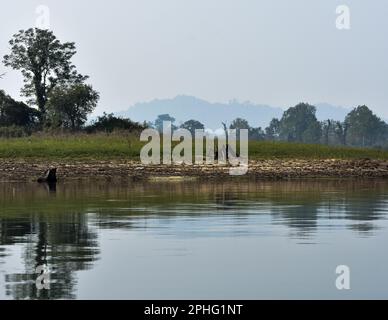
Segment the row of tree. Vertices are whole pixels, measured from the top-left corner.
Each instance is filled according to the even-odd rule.
[[[73,130],[85,129],[89,132],[102,131],[112,131],[116,128],[128,130],[140,130],[148,126],[106,114],[97,119],[93,124],[85,128],[88,115],[94,110],[99,100],[99,94],[90,84],[86,83],[89,77],[79,74],[71,61],[76,52],[74,42],[61,43],[50,30],[35,29],[21,30],[10,39],[10,53],[4,56],[3,62],[5,66],[18,70],[22,73],[24,80],[24,86],[21,91],[22,95],[27,98],[27,104],[16,101],[4,92],[0,90],[0,128],[15,126],[29,132],[46,128],[59,128]],[[304,102],[287,110],[280,119],[273,119],[267,128],[251,127],[247,120],[239,118],[234,120],[229,127],[233,129],[248,129],[250,140],[272,140],[308,143],[318,143],[340,145],[387,147],[388,125],[380,119],[366,106],[360,106],[351,111],[344,121],[327,120],[322,122],[317,120],[315,107]],[[204,125],[196,120],[188,120],[180,126],[194,133],[195,129],[204,129]],[[164,121],[176,122],[174,118],[167,114],[159,116],[154,123],[147,124],[161,130]]]
[[[388,148],[388,125],[378,117],[365,105],[356,108],[349,112],[344,121],[333,120],[329,119],[325,121],[318,121],[316,117],[316,108],[306,103],[301,103],[285,111],[280,119],[274,118],[266,128],[257,127],[252,127],[247,120],[240,118],[235,119],[229,126],[230,129],[248,129],[250,140],[267,140],[318,144],[335,145],[343,145],[367,147],[377,147]],[[178,126],[187,129],[194,135],[195,129],[204,129],[205,127],[202,123],[196,120],[189,120]],[[162,127],[163,121],[168,121],[172,122],[174,127],[175,119],[166,113],[158,116],[154,123],[148,124],[161,131]]]
[[[356,107],[348,113],[344,121],[338,121],[329,119],[324,121],[318,121],[315,115],[316,108],[308,104],[302,103],[285,111],[281,119],[273,119],[270,124],[265,130],[265,136],[271,139],[293,142],[316,143],[339,145],[387,147],[388,129],[388,125],[378,117],[365,105]]]

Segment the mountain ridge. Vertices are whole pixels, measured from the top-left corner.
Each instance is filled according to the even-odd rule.
[[[221,126],[221,122],[225,122],[229,123],[238,117],[246,119],[252,127],[260,127],[265,128],[273,118],[280,118],[285,109],[264,104],[255,104],[251,102],[240,102],[236,100],[232,100],[227,103],[222,103],[218,102],[214,103],[193,96],[185,95],[179,95],[173,98],[161,99],[156,99],[146,102],[139,102],[123,111],[115,113],[116,116],[127,117],[135,121],[141,122],[146,121],[153,121],[161,114],[168,114],[176,119],[176,123],[179,124],[192,119],[202,122],[207,128],[216,129]],[[317,107],[317,117],[320,121],[328,119],[341,120],[342,122],[350,109],[341,106],[337,106],[326,103],[313,104]]]

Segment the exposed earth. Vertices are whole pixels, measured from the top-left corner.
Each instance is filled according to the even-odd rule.
[[[120,161],[116,160],[110,161],[83,161],[79,160],[75,161],[25,160],[6,160],[0,159],[0,181],[23,181],[27,182],[35,181],[49,168],[57,168],[58,181],[62,181],[78,179],[95,179],[118,180],[141,179],[183,179],[187,178],[206,179],[232,179],[237,178],[229,175],[230,166],[220,165],[144,165],[135,161]],[[329,177],[333,178],[360,177],[366,177],[375,178],[388,177],[388,161],[367,159],[353,160],[340,160],[336,159],[314,160],[309,159],[297,160],[272,159],[274,160],[260,160],[250,161],[248,172],[243,177],[258,179],[318,178]]]

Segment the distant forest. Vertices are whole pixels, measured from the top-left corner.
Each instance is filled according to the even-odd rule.
[[[318,121],[315,114],[317,108],[304,102],[294,106],[285,111],[280,119],[274,118],[266,128],[257,127],[251,126],[246,119],[238,118],[231,122],[229,129],[249,129],[249,140],[266,141],[281,141],[302,143],[317,144],[350,146],[384,148],[388,148],[388,125],[374,114],[367,106],[359,106],[348,113],[344,121],[330,120]],[[187,129],[194,134],[195,129],[204,129],[204,125],[198,121],[194,120],[188,120],[179,127]],[[159,116],[157,120],[153,123],[148,123],[148,126],[161,130],[162,121],[170,121],[174,123],[175,119],[167,114]]]
[[[152,123],[138,123],[126,118],[117,117],[112,114],[105,114],[86,126],[88,116],[93,112],[99,100],[99,94],[88,82],[88,76],[79,74],[71,60],[76,53],[75,44],[71,42],[61,43],[55,36],[52,31],[34,28],[22,30],[15,34],[9,42],[10,46],[10,51],[3,59],[4,66],[20,71],[24,79],[24,85],[20,92],[26,99],[27,103],[17,101],[0,89],[0,137],[9,138],[25,136],[38,132],[84,132],[88,133],[103,132],[112,132],[116,130],[128,130],[136,133],[147,127],[153,127],[160,130],[163,121],[176,122],[172,115],[166,114],[161,115]],[[344,121],[332,120],[318,121],[316,115],[316,107],[307,103],[300,103],[284,112],[280,119],[273,118],[266,128],[256,127],[246,119],[238,118],[231,122],[228,127],[232,129],[249,129],[249,139],[256,140],[281,141],[333,145],[369,147],[388,149],[388,125],[378,117],[365,105],[356,107],[348,113]],[[204,125],[197,120],[193,119],[183,123],[180,127],[187,129],[193,133],[195,129],[204,129]],[[6,73],[1,73],[2,81],[6,81]],[[222,119],[220,115],[220,126]]]

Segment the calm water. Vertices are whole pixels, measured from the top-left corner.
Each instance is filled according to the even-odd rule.
[[[88,183],[78,184],[57,184],[56,190],[34,184],[0,184],[0,298],[7,299],[47,298],[114,299],[250,299],[321,298],[325,299],[370,298],[388,298],[388,182],[380,181],[324,181],[207,183],[187,182],[119,184]],[[335,270],[338,265],[347,265],[350,269],[351,290],[337,291],[335,284],[336,275]],[[49,265],[51,279],[50,290],[37,290],[35,268],[42,264]]]

